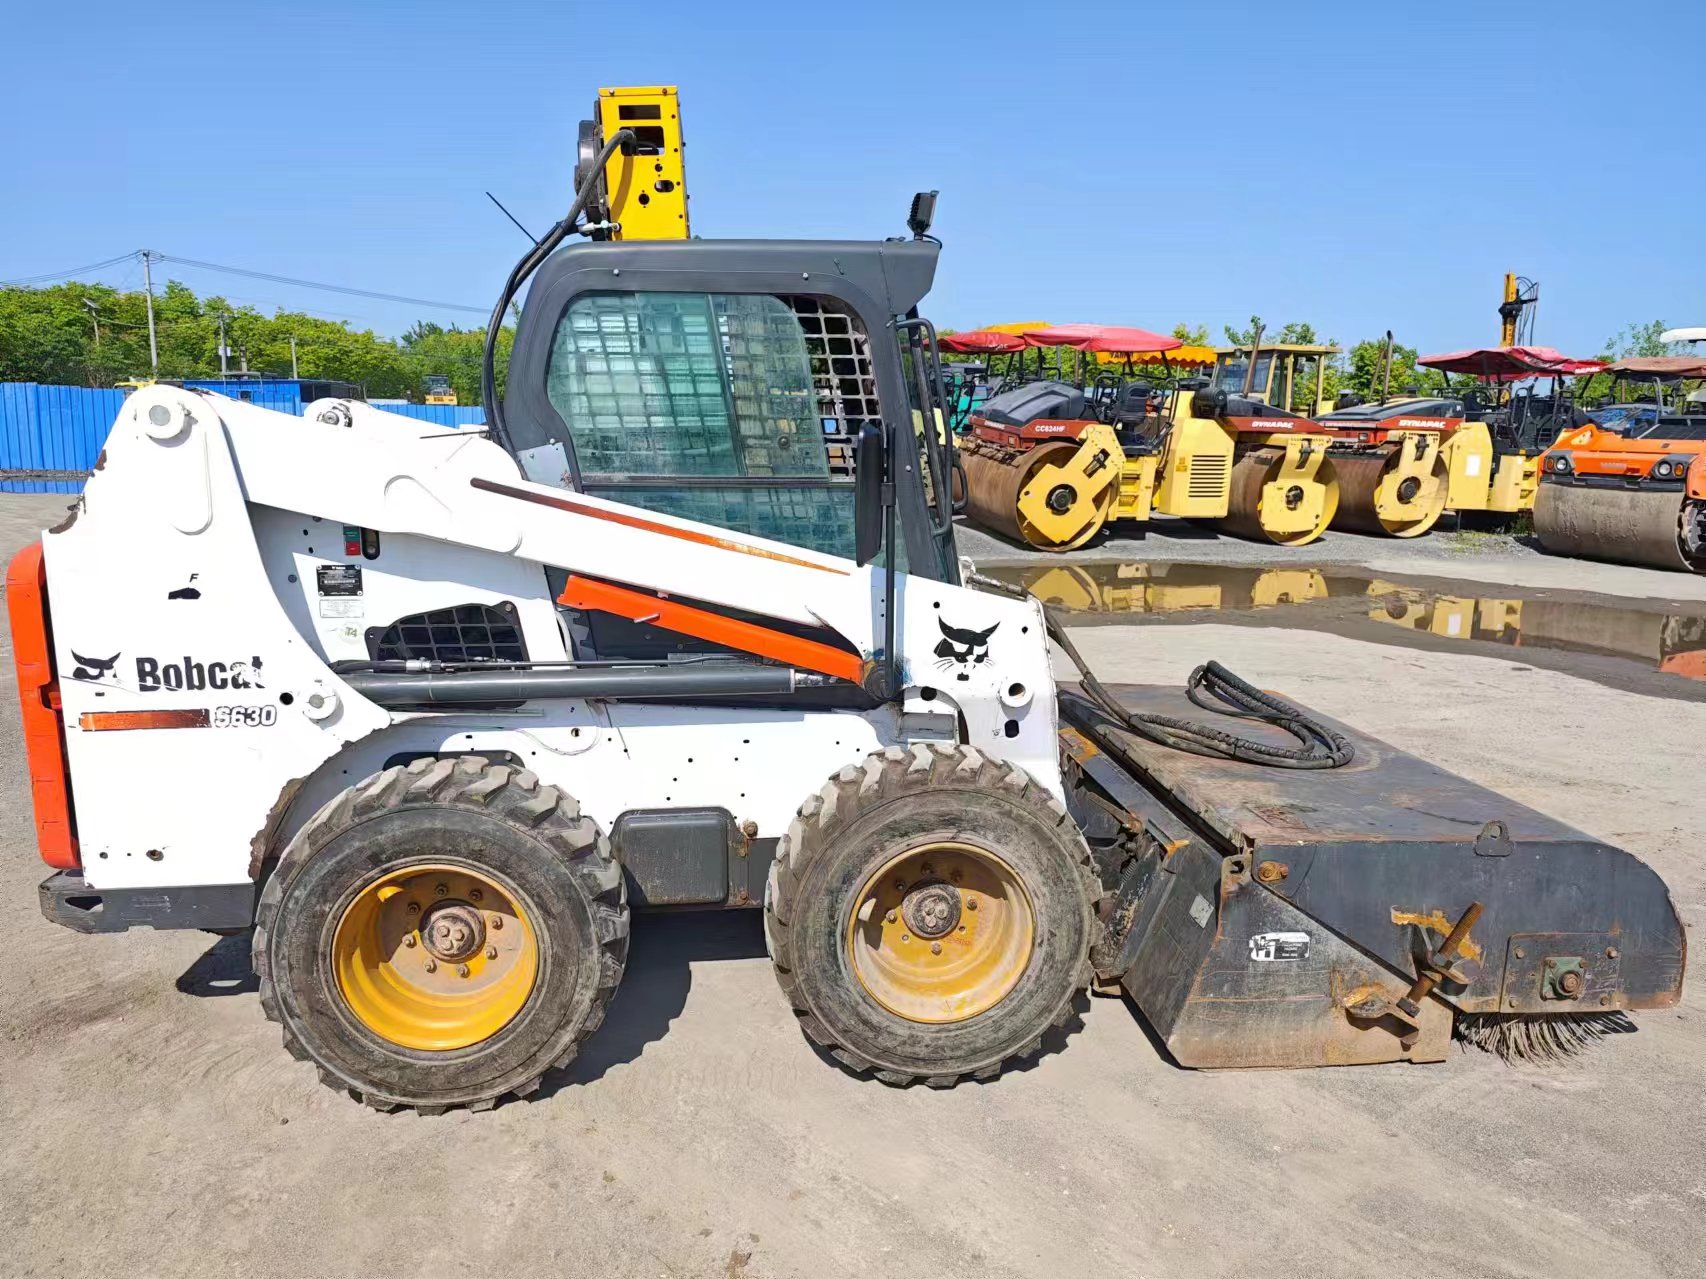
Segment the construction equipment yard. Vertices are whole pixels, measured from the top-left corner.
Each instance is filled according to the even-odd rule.
[[[1354,1276],[1393,1272],[1528,1276],[1697,1276],[1706,1247],[1706,1012],[1698,984],[1566,1061],[1513,1063],[1453,1044],[1445,1064],[1288,1071],[1180,1070],[1127,1000],[1085,1000],[1068,1048],[1019,1062],[1000,1081],[948,1090],[884,1088],[827,1067],[807,1046],[770,970],[759,911],[636,916],[626,976],[600,1029],[569,1068],[491,1113],[387,1114],[353,1104],[284,1052],[259,1003],[248,938],[185,930],[78,936],[45,921],[15,687],[7,680],[0,868],[0,1133],[9,1186],[0,1206],[0,1272],[19,1275],[531,1274],[609,1276],[967,1275]],[[960,550],[1008,581],[1071,568],[1070,634],[1104,679],[1177,684],[1204,658],[1631,852],[1661,875],[1688,930],[1706,913],[1706,879],[1695,834],[1706,690],[1667,649],[1595,641],[1596,618],[1616,617],[1619,635],[1706,611],[1706,581],[1692,575],[1552,558],[1508,537],[1444,535],[1408,542],[1332,533],[1303,551],[1216,539],[1161,520],[1139,538],[1100,541],[1064,561],[960,530]],[[61,516],[65,496],[0,495],[0,547],[8,558]],[[1463,601],[1479,631],[1390,623],[1441,600]],[[1253,586],[1272,565],[1319,574],[1319,600],[1298,601],[1296,580]],[[1184,583],[1221,592],[1168,605],[1130,588]],[[1512,635],[1486,630],[1487,600],[1507,606]],[[1528,643],[1536,603],[1549,608],[1548,642]]]

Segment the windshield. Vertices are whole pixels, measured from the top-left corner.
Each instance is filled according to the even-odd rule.
[[[1248,356],[1241,354],[1224,355],[1218,356],[1215,386],[1230,395],[1238,395],[1242,393],[1249,365]],[[1270,371],[1274,357],[1274,352],[1264,352],[1256,358],[1256,370],[1251,389],[1254,395],[1266,396]]]
[[[570,432],[584,488],[590,493],[843,556],[853,554],[852,442],[865,421],[881,421],[868,341],[857,318],[814,296],[645,292],[580,294],[571,302],[555,330],[546,393]]]

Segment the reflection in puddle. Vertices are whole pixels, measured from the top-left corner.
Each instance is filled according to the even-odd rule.
[[[1440,637],[1626,657],[1658,670],[1706,680],[1706,614],[1654,611],[1577,601],[1457,593],[1399,583],[1369,575],[1301,568],[1249,568],[1225,565],[1098,562],[1087,564],[1033,564],[985,568],[987,575],[1026,589],[1049,605],[1081,613],[1164,614],[1193,610],[1244,611],[1289,606],[1306,611],[1307,621],[1293,613],[1274,625],[1331,624],[1331,620],[1366,619]]]

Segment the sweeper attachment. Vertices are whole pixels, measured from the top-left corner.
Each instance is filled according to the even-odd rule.
[[[945,1087],[1055,1045],[1093,981],[1122,984],[1184,1064],[1259,1066],[1439,1058],[1453,1024],[1503,1036],[1519,1017],[1591,1034],[1609,1016],[1678,999],[1684,937],[1663,885],[1636,859],[1206,666],[1189,691],[1103,687],[1080,662],[1082,685],[1057,692],[1041,604],[962,584],[948,502],[949,442],[924,427],[941,403],[929,325],[916,314],[938,261],[925,201],[914,207],[913,240],[870,242],[647,240],[611,230],[616,200],[672,135],[592,130],[575,203],[514,274],[494,310],[493,331],[531,273],[504,395],[481,430],[447,432],[355,402],[320,401],[301,418],[162,384],[130,395],[70,516],[12,563],[8,593],[50,919],[84,932],[160,927],[249,930],[261,1004],[290,1053],[377,1109],[486,1108],[574,1058],[620,989],[632,911],[760,906],[778,985],[804,1031],[851,1071]],[[675,121],[673,94],[616,100],[643,120]],[[577,228],[603,238],[564,249]]]

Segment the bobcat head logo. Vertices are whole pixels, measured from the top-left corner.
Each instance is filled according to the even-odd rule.
[[[938,618],[938,623],[943,637],[934,650],[938,669],[957,668],[955,679],[968,682],[970,669],[987,661],[989,636],[999,627],[997,623],[982,631],[957,628]]]
[[[99,659],[85,657],[72,651],[72,656],[74,660],[73,679],[88,682],[98,682],[109,679],[117,680],[114,669],[120,654],[116,653],[109,658]]]

